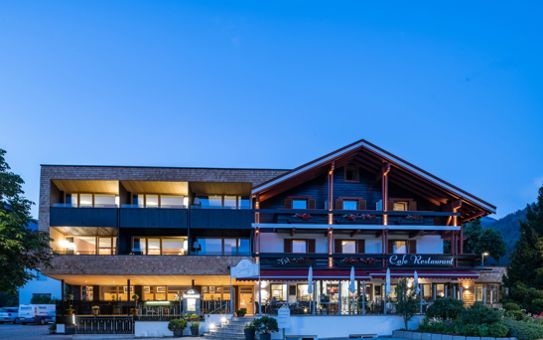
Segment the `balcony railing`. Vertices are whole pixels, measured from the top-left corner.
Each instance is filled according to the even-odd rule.
[[[346,225],[358,225],[362,224],[373,225],[382,225],[384,221],[384,216],[388,216],[388,225],[450,225],[452,221],[452,217],[460,214],[452,212],[416,211],[393,211],[357,210],[336,210],[330,211],[323,209],[308,209],[304,210],[292,209],[260,209],[260,223],[285,224],[328,224],[329,220],[329,214],[331,213],[333,217],[333,224]]]
[[[118,208],[87,208],[57,207],[52,207],[50,211],[50,226],[78,226],[101,227],[114,227],[117,225],[118,213]]]

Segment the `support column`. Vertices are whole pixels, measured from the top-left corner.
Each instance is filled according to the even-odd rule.
[[[128,308],[127,315],[130,316],[130,311],[131,305],[130,307],[131,297],[131,283],[130,279],[127,279],[127,296]]]
[[[257,225],[256,229],[255,227],[254,238],[254,246],[253,244],[255,255],[256,263],[260,263],[260,230],[259,226],[260,222],[260,202],[259,197],[257,194],[255,197],[255,222]]]
[[[388,210],[388,175],[390,171],[391,167],[389,163],[387,163],[383,166],[382,171],[382,199],[383,221],[383,225],[388,225],[388,216],[386,213]]]
[[[333,267],[333,228],[331,227],[334,223],[333,216],[334,216],[333,212],[334,208],[334,180],[335,162],[333,162],[327,176],[328,184],[328,224],[329,226],[327,235],[328,237],[328,267],[331,268]]]

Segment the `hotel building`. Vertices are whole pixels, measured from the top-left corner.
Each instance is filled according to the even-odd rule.
[[[288,303],[292,314],[336,315],[381,313],[386,269],[390,267],[393,285],[401,277],[412,278],[415,269],[419,276],[424,299],[429,302],[441,296],[453,297],[469,304],[476,300],[491,304],[499,302],[501,275],[494,270],[481,266],[481,259],[463,251],[462,224],[495,212],[495,206],[364,140],[360,140],[291,170],[277,169],[252,169],[42,165],[39,211],[39,229],[49,233],[54,256],[51,267],[43,270],[45,274],[62,282],[64,299],[77,314],[121,314],[139,317],[158,315],[164,318],[184,312],[180,298],[191,288],[201,296],[199,312],[203,314],[228,314],[243,307],[250,316],[259,310],[273,315],[279,306]],[[259,264],[260,291],[255,277],[230,277],[230,269],[244,259]],[[356,293],[349,293],[349,273],[355,267]],[[315,287],[312,294],[308,293],[307,274],[311,265]],[[363,311],[361,303],[365,294]]]

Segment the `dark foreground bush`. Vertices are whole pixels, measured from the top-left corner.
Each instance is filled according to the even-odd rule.
[[[432,318],[439,318],[443,320],[452,320],[457,318],[461,314],[464,309],[462,301],[448,298],[440,298],[435,301],[432,305],[428,307],[426,314],[427,317]]]
[[[502,318],[501,313],[497,310],[486,306],[478,302],[477,302],[462,312],[460,318],[463,324],[491,324],[498,323]]]
[[[543,325],[534,321],[520,321],[509,319],[505,319],[503,323],[509,327],[509,336],[516,337],[520,340],[534,340],[543,338]]]
[[[469,336],[482,337],[505,337],[508,335],[509,329],[506,325],[501,322],[499,322],[488,324],[475,324],[471,323],[465,324],[459,321],[429,321],[427,318],[419,327],[419,331],[432,333],[445,334]]]

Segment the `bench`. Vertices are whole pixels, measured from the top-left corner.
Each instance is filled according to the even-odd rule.
[[[376,338],[377,336],[377,334],[349,334],[349,339],[355,339],[372,338]]]
[[[318,340],[318,336],[316,335],[286,335],[285,338],[285,340]]]

